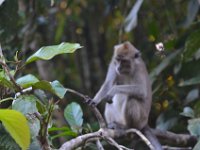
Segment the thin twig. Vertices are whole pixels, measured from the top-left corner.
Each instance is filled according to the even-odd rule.
[[[135,129],[131,128],[133,129],[130,129],[126,130],[127,135],[128,134],[131,133],[134,133],[138,135],[146,144],[151,150],[155,150],[155,149],[151,143],[139,130]]]
[[[8,76],[15,87],[15,90],[16,88],[17,92],[20,92],[22,89],[16,82],[13,76],[11,75],[10,70],[5,61],[5,58],[4,58],[1,46],[1,43],[0,45],[0,63],[2,67],[5,71]]]
[[[106,126],[105,120],[104,119],[99,111],[96,106],[90,106],[90,107],[94,113],[96,117],[98,120],[100,127],[101,128],[105,128]],[[91,98],[85,95],[83,95],[83,94],[76,91],[72,89],[67,88],[67,91],[79,96],[83,98],[85,103],[89,102],[87,101],[90,100],[91,100]]]

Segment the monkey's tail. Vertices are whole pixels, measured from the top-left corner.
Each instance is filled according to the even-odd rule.
[[[148,126],[147,126],[143,128],[142,131],[143,133],[151,143],[155,149],[156,150],[163,150],[163,149],[160,143],[157,138],[153,133],[151,130],[152,129]]]

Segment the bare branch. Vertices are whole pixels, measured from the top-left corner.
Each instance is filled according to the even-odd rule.
[[[174,147],[166,146],[161,147],[165,150],[192,150],[192,147]]]
[[[151,150],[155,150],[155,149],[151,143],[139,130],[135,129],[131,128],[133,129],[128,129],[126,132],[127,134],[132,133],[134,133],[138,135],[147,145]]]
[[[148,141],[141,132],[136,129],[121,130],[123,129],[118,130],[114,129],[116,130],[105,128],[101,128],[96,132],[90,133],[83,135],[77,137],[71,140],[64,143],[59,150],[71,150],[81,146],[83,144],[87,141],[91,141],[89,142],[100,140],[98,139],[103,139],[107,141],[112,145],[116,147],[117,149],[122,150],[130,150],[130,149],[125,147],[125,146],[120,145],[116,142],[115,142],[114,138],[118,138],[124,136],[126,136],[131,133],[135,133],[141,137],[143,141],[144,139],[147,140],[143,142],[147,143],[145,142]],[[152,149],[152,145],[147,142],[150,149]]]
[[[97,148],[99,150],[104,150],[103,146],[100,141],[101,140],[97,140],[96,142]]]
[[[159,139],[165,143],[169,144],[178,145],[186,146],[188,145],[193,146],[195,145],[197,141],[197,137],[187,134],[176,134],[172,132],[159,130],[157,129],[151,129],[154,135],[156,135],[158,138]]]
[[[101,128],[105,128],[106,126],[105,120],[104,119],[99,111],[96,106],[90,106],[90,107],[98,120],[100,127]],[[67,91],[79,96],[83,98],[85,103],[89,102],[87,101],[90,100],[92,99],[88,96],[84,95],[83,94],[76,91],[72,89],[67,88]]]

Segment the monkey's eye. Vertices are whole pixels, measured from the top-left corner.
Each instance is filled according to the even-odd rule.
[[[137,52],[134,57],[135,58],[139,58],[141,54],[139,53],[141,52]]]

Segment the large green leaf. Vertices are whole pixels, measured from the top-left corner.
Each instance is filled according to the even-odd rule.
[[[81,129],[83,122],[83,113],[81,108],[80,105],[74,102],[73,102],[68,105],[67,106],[64,111],[64,116],[67,121],[71,127],[73,131],[77,132],[81,131]]]
[[[35,83],[40,81],[34,76],[35,75],[29,74],[27,75],[26,75],[17,79],[16,82],[21,86],[24,88],[27,88],[33,85]]]
[[[56,80],[52,82],[45,81],[41,81],[37,82],[31,86],[35,89],[39,89],[48,91],[56,95],[60,98],[62,99],[64,96],[67,90],[66,91],[66,87],[65,89],[61,83],[60,85],[60,82]]]
[[[200,35],[200,30],[198,30],[196,31],[191,33],[191,34],[188,38],[185,44],[184,55],[184,60],[187,61],[191,60],[193,56],[200,48],[200,37],[199,39]]]
[[[80,44],[76,43],[66,43],[64,42],[58,45],[49,46],[45,46],[41,48],[35,53],[28,58],[26,62],[26,64],[30,63],[37,60],[49,60],[55,56],[61,54],[67,53],[71,53],[76,52],[74,51],[80,48],[81,48]]]
[[[182,81],[179,83],[179,86],[183,87],[184,86],[195,85],[200,83],[200,76],[198,76],[193,78],[192,78],[188,80]]]
[[[199,118],[197,119],[190,119],[188,122],[188,127],[187,127],[191,135],[198,136],[200,136],[200,119]]]
[[[6,129],[10,134],[13,138],[19,145],[22,149],[23,150],[27,150],[28,146],[29,148],[30,140],[30,131],[28,125],[28,123],[24,115],[17,111],[16,110],[0,109],[0,119],[2,123]]]
[[[38,112],[36,105],[36,101],[38,100],[39,101],[34,95],[21,95],[13,101],[12,105],[12,109],[19,111],[25,115],[30,114],[37,112]]]
[[[13,101],[12,105],[12,109],[19,111],[25,115],[29,115],[34,113],[37,112],[38,112],[37,105],[36,107],[36,102],[39,101],[34,95],[20,95],[18,98]],[[29,125],[31,133],[31,137],[33,138],[37,137],[40,129],[40,123],[38,119],[34,117],[32,117],[30,116],[28,120],[29,121]]]

